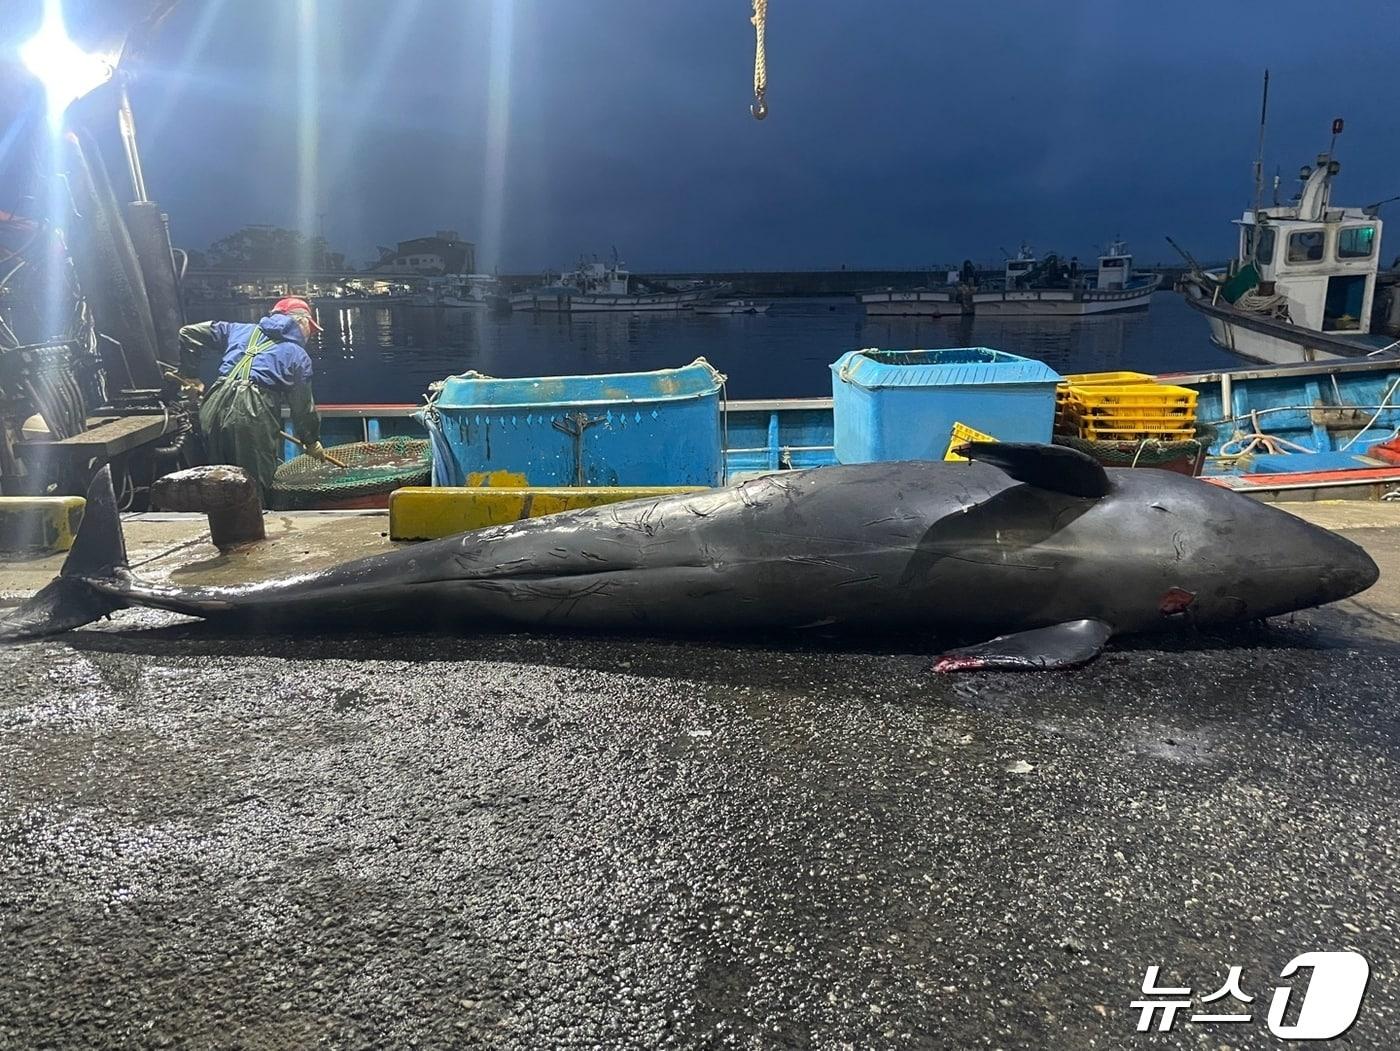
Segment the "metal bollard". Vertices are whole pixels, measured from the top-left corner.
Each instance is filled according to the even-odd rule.
[[[159,510],[207,513],[212,541],[221,550],[235,545],[265,539],[265,531],[258,486],[243,468],[226,465],[211,465],[191,468],[167,475],[153,482],[151,493],[152,507]]]

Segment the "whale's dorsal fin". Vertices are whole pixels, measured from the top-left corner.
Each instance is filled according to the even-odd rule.
[[[1069,447],[1029,443],[1004,443],[985,441],[973,441],[955,450],[961,455],[996,466],[1015,480],[1040,488],[1082,497],[1096,498],[1108,495],[1110,483],[1103,466],[1087,455]]]

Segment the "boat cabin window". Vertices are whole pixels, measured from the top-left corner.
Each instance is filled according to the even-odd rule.
[[[1126,260],[1122,258],[1106,258],[1100,261],[1101,267],[1108,268],[1121,268],[1125,266]]]
[[[1260,228],[1250,225],[1244,228],[1245,232],[1243,262],[1253,261],[1259,265],[1268,266],[1273,264],[1276,239],[1276,231],[1271,227],[1267,226]]]
[[[1362,259],[1371,257],[1375,248],[1375,228],[1371,226],[1345,228],[1340,230],[1338,236],[1337,255],[1338,259]]]
[[[1292,233],[1288,239],[1287,262],[1292,263],[1309,263],[1323,260],[1324,232],[1320,230],[1309,230]]]

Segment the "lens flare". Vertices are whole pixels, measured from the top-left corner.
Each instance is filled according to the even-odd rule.
[[[25,67],[42,83],[46,94],[48,119],[52,127],[58,128],[69,105],[109,80],[113,71],[111,64],[102,57],[84,52],[69,38],[63,18],[60,0],[45,0],[43,20],[37,33],[18,50]]]

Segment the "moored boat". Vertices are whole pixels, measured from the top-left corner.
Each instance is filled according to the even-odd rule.
[[[1117,240],[1099,257],[1097,272],[1081,274],[1076,260],[1067,263],[1052,254],[1038,261],[1024,244],[1016,257],[1007,260],[1003,286],[998,289],[976,291],[970,296],[973,313],[995,316],[1080,316],[1146,308],[1161,282],[1159,274],[1132,271],[1133,258],[1124,241]]]
[[[1321,497],[1381,496],[1400,485],[1400,465],[1376,451],[1400,432],[1400,359],[1385,357],[1357,361],[1297,364],[1206,373],[1165,375],[1161,380],[1198,390],[1198,432],[1208,444],[1205,478],[1217,484],[1275,498],[1313,499]]]
[[[1205,447],[1203,478],[1267,499],[1376,498],[1400,489],[1400,452],[1386,453],[1400,427],[1400,359],[1378,359],[1158,376],[1159,381],[1196,391],[1196,436]],[[835,464],[835,413],[831,397],[725,401],[721,404],[724,472],[729,479],[754,471],[800,469]],[[421,405],[322,405],[323,431],[328,442],[379,441],[392,436],[428,437],[423,424],[414,418]],[[1163,465],[1162,443],[1145,438],[1114,463],[1124,466]],[[549,408],[544,404],[520,410],[549,424]],[[288,457],[298,451],[288,443]]]
[[[869,316],[916,316],[933,317],[958,316],[964,313],[963,299],[957,288],[926,288],[909,290],[882,289],[860,293],[858,298]]]
[[[506,305],[506,299],[500,291],[496,276],[489,274],[448,274],[430,280],[427,291],[414,300],[419,305],[473,309],[485,309]]]
[[[633,276],[617,259],[610,263],[597,261],[583,262],[557,280],[511,295],[509,301],[511,309],[517,311],[564,312],[673,312],[687,309],[713,298],[724,290],[721,286],[701,286],[675,291],[637,292],[633,290]]]
[[[1239,218],[1238,255],[1225,269],[1208,271],[1194,266],[1178,285],[1188,304],[1207,318],[1213,343],[1256,362],[1274,364],[1362,358],[1400,347],[1400,340],[1373,331],[1373,316],[1377,313],[1382,222],[1375,208],[1333,207],[1330,201],[1333,181],[1341,167],[1330,150],[1300,172],[1303,186],[1293,204],[1251,207]],[[1392,284],[1386,291],[1394,308],[1400,289]],[[1341,130],[1340,120],[1334,124],[1334,135]]]
[[[972,278],[972,265],[968,262],[966,275],[954,270],[947,271],[945,285],[901,290],[891,288],[875,289],[856,294],[868,316],[921,316],[928,317],[959,316],[966,312],[968,304],[967,296]]]
[[[765,314],[769,309],[770,304],[756,302],[752,300],[735,299],[731,300],[700,302],[695,304],[694,309],[695,313],[709,315],[734,315],[745,314],[750,315]]]
[[[357,308],[382,308],[414,304],[414,297],[406,294],[353,294],[334,296],[312,296],[311,303],[319,309],[334,310]],[[271,306],[271,300],[266,305]]]

